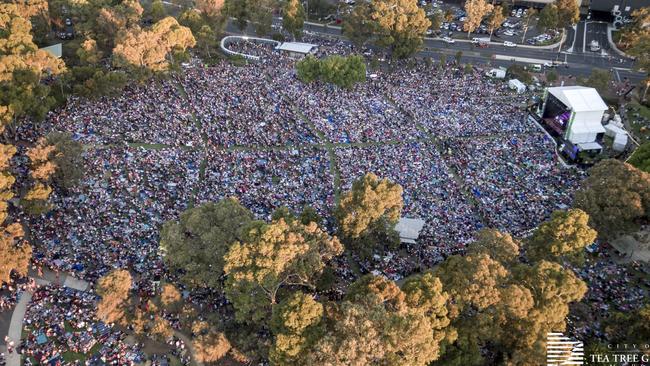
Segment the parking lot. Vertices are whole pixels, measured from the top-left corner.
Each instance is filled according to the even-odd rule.
[[[537,16],[527,17],[528,8],[521,6],[513,6],[509,8],[508,15],[502,25],[493,32],[491,41],[504,42],[506,46],[513,47],[517,44],[540,45],[553,44],[559,40],[559,33],[552,31],[542,32],[536,28]],[[467,39],[467,32],[463,31],[463,25],[467,15],[461,6],[463,5],[440,0],[419,0],[418,5],[424,9],[430,18],[438,16],[440,20],[438,28],[434,26],[426,32],[428,37],[438,36],[450,44],[452,39]],[[337,5],[338,19],[346,15],[355,4],[355,0],[341,0]],[[486,19],[470,36],[469,39],[484,39],[490,36]]]

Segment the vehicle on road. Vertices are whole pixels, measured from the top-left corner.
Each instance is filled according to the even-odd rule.
[[[517,46],[516,43],[508,41],[506,41],[502,44],[506,47],[515,47]]]
[[[595,52],[597,52],[601,50],[601,48],[598,41],[596,40],[592,40],[590,43],[589,48],[590,46],[590,51]]]
[[[538,64],[533,64],[531,67],[531,71],[536,72],[541,72],[542,70],[542,65]]]
[[[446,43],[451,44],[455,43],[455,40],[453,38],[449,37],[443,37],[442,40]]]

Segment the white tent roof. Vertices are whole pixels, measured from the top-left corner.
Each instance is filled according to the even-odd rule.
[[[292,52],[301,53],[305,54],[310,53],[313,48],[317,47],[317,45],[307,43],[295,42],[286,42],[277,47],[277,50]]]
[[[63,44],[59,43],[51,46],[41,48],[41,49],[50,53],[55,57],[60,58],[62,57],[62,45]]]
[[[602,146],[599,143],[595,142],[591,142],[587,143],[580,143],[576,145],[580,148],[580,150],[586,151],[593,150],[602,150]]]
[[[585,133],[592,133],[596,134],[601,133],[605,133],[606,131],[602,125],[594,123],[578,122],[571,125],[571,129],[572,133],[576,134]]]
[[[580,86],[567,86],[565,87],[554,87],[548,88],[548,92],[553,95],[574,111],[576,112],[593,111],[606,111],[608,108],[596,90],[597,89]]]
[[[421,219],[401,218],[395,227],[395,230],[399,233],[401,242],[406,243],[415,243],[416,239],[418,238],[421,231],[424,226],[425,221]]]

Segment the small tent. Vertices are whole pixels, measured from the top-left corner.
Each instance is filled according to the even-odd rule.
[[[510,89],[515,90],[520,94],[525,92],[526,90],[526,86],[522,82],[517,79],[512,79],[508,81],[508,85]]]

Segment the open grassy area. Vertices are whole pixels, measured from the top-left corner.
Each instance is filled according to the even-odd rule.
[[[643,142],[650,141],[650,108],[642,105],[635,101],[628,103],[627,110],[627,118],[629,122],[630,127],[634,136]]]

